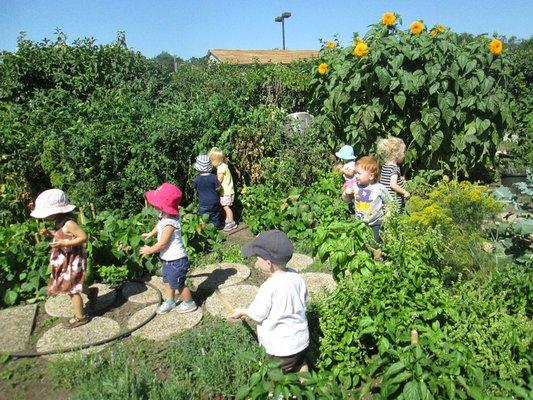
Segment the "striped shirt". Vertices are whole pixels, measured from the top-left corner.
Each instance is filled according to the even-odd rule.
[[[393,200],[396,201],[400,209],[403,210],[405,206],[405,199],[393,190],[390,185],[392,176],[397,175],[397,185],[404,189],[405,189],[405,183],[401,174],[400,168],[396,165],[387,164],[382,166],[379,182],[385,186],[390,194]]]

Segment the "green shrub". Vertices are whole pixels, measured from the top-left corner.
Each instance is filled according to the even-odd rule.
[[[457,34],[443,27],[429,35],[424,28],[420,33],[401,30],[398,22],[389,27],[381,22],[373,24],[362,40],[363,44],[330,48],[326,46],[320,51],[320,67],[315,66],[312,87],[312,112],[323,115],[327,118],[324,128],[326,134],[338,142],[349,142],[362,154],[371,153],[378,138],[391,134],[401,137],[408,145],[405,166],[406,172],[426,169],[443,170],[456,176],[484,177],[494,162],[496,150],[503,137],[506,128],[512,124],[510,106],[511,94],[507,86],[509,60],[504,49],[503,55],[493,55],[489,50],[490,39],[485,36],[478,37],[471,41],[460,43]]]

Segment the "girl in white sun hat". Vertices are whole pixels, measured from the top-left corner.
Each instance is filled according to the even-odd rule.
[[[87,255],[83,244],[87,241],[87,235],[76,222],[76,217],[71,213],[76,207],[69,203],[67,196],[61,189],[50,189],[41,193],[35,201],[35,207],[30,215],[37,219],[43,219],[55,222],[54,231],[42,230],[41,234],[54,239],[49,246],[52,248],[50,260],[51,276],[48,288],[48,295],[69,294],[74,312],[74,316],[68,320],[67,327],[72,328],[86,324],[91,319],[85,314],[81,292],[86,293],[89,299],[88,306],[93,306],[99,293],[97,288],[86,289],[84,283]]]

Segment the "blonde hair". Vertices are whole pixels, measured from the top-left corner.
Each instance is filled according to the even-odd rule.
[[[212,165],[216,167],[223,163],[225,159],[224,154],[222,150],[216,147],[214,147],[208,152],[208,156],[212,164]]]
[[[364,156],[359,159],[356,163],[356,167],[360,167],[361,168],[365,171],[374,175],[374,181],[380,180],[379,179],[380,173],[380,169],[378,161],[373,157],[371,156]]]
[[[405,156],[406,146],[403,140],[397,137],[390,137],[379,140],[377,144],[377,152],[379,156],[384,162],[391,161],[398,163],[402,162]]]

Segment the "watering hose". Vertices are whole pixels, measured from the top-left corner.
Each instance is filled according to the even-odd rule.
[[[59,354],[80,350],[105,344],[128,336],[133,332],[139,329],[150,321],[155,317],[156,313],[154,310],[146,319],[134,327],[124,332],[118,334],[112,337],[89,343],[64,349],[52,350],[41,352],[27,352],[7,354],[0,354],[2,356],[8,356],[14,358],[24,358],[37,357],[46,355]],[[130,280],[130,282],[142,283],[150,287],[155,290],[158,296],[158,304],[162,304],[162,295],[159,289],[153,284],[139,280]]]

